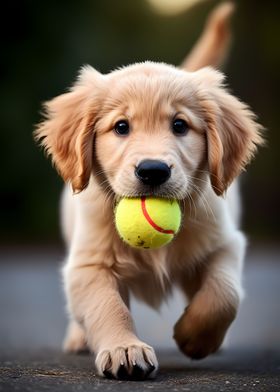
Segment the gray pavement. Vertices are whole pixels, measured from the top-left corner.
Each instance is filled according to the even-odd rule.
[[[187,360],[181,355],[173,351],[158,351],[161,367],[156,380],[138,381],[122,381],[103,379],[95,375],[93,371],[93,362],[89,355],[64,355],[59,350],[45,350],[37,350],[6,353],[2,361],[0,377],[0,391],[6,392],[13,391],[26,392],[57,391],[80,391],[84,392],[93,391],[147,391],[151,390],[158,391],[188,391],[192,392],[225,391],[252,391],[279,392],[280,388],[279,376],[280,366],[280,355],[276,351],[268,350],[229,349],[223,353],[218,354],[199,362],[192,362]]]
[[[66,324],[65,308],[59,271],[63,258],[63,253],[55,249],[0,249],[0,391],[61,391],[124,390],[147,391],[151,389],[163,391],[280,391],[280,258],[280,248],[271,247],[253,247],[248,254],[244,276],[244,283],[247,294],[237,318],[232,327],[225,346],[219,353],[199,362],[189,360],[178,352],[172,340],[172,327],[184,307],[184,303],[179,293],[175,292],[174,297],[156,313],[133,300],[132,309],[139,336],[157,348],[160,364],[160,373],[155,381],[127,382],[104,380],[95,375],[92,357],[88,355],[78,356],[62,354],[60,347]]]

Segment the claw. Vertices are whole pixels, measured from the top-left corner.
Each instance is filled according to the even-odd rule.
[[[129,375],[127,369],[124,364],[121,364],[117,372],[117,373],[116,377],[121,380],[127,380],[129,379]]]
[[[106,370],[103,370],[103,373],[105,377],[109,379],[113,379],[114,377],[112,373],[108,370],[104,369]]]
[[[130,345],[132,346],[124,347],[119,346],[111,350],[104,350],[98,353],[96,357],[95,363],[99,374],[110,379],[141,381],[149,377],[155,377],[157,366],[157,360],[154,352],[152,348],[145,346]]]
[[[133,380],[143,380],[145,378],[146,374],[144,370],[139,365],[135,364],[133,367],[131,375],[130,379],[131,378]]]
[[[152,373],[155,369],[156,368],[155,365],[154,365],[150,363],[150,364],[147,374],[148,374]]]

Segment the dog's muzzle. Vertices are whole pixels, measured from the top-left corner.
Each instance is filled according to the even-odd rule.
[[[166,182],[170,178],[171,174],[171,170],[169,166],[165,162],[157,160],[144,160],[138,164],[135,170],[135,175],[143,184],[151,186],[158,186]]]

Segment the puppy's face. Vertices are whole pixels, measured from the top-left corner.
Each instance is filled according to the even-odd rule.
[[[191,190],[192,178],[194,178],[198,169],[204,167],[206,160],[206,149],[205,124],[196,98],[192,80],[186,76],[186,73],[167,66],[142,64],[124,69],[111,74],[107,81],[109,88],[102,102],[99,118],[95,125],[96,136],[95,151],[102,170],[115,194],[122,196],[156,195],[160,196],[180,199],[185,198]]]
[[[262,140],[253,115],[246,106],[231,95],[223,87],[221,74],[209,68],[192,73],[186,72],[164,64],[150,63],[132,65],[104,76],[89,67],[85,68],[71,91],[56,98],[47,104],[46,120],[39,125],[36,134],[51,155],[58,169],[66,181],[71,181],[74,190],[80,191],[87,186],[91,174],[95,175],[102,187],[112,190],[116,196],[154,195],[171,198],[184,199],[196,189],[195,180],[203,173],[208,173],[213,189],[218,195],[222,194],[250,159],[256,147]],[[200,181],[199,187],[206,181]]]

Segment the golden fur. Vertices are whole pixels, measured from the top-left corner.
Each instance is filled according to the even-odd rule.
[[[64,269],[64,281],[71,321],[65,343],[66,351],[76,351],[89,347],[96,355],[96,366],[99,374],[119,378],[142,378],[155,375],[158,365],[154,350],[137,338],[129,309],[129,292],[156,308],[176,284],[188,297],[189,305],[175,326],[174,337],[183,353],[193,358],[202,358],[218,349],[230,324],[235,317],[242,294],[241,275],[246,242],[238,227],[239,204],[237,184],[234,180],[251,159],[262,140],[259,126],[249,108],[226,90],[222,74],[211,68],[196,69],[213,62],[201,41],[184,65],[191,64],[192,72],[161,63],[148,62],[131,65],[103,75],[88,66],[84,67],[71,90],[46,104],[46,118],[38,127],[36,135],[51,156],[58,170],[66,182],[70,183],[75,193],[71,194],[69,186],[64,190],[62,208],[63,231],[68,245],[68,259]],[[114,228],[114,203],[117,198],[125,196],[137,196],[150,193],[136,177],[134,171],[140,161],[146,158],[164,160],[172,170],[172,175],[168,181],[152,192],[158,196],[175,198],[180,201],[183,212],[183,224],[180,232],[171,244],[158,250],[139,250],[131,248],[120,240]],[[229,37],[225,34],[213,41],[213,29],[226,25],[230,10],[222,5],[212,18],[204,34],[203,42],[209,38],[213,51],[216,46],[215,66],[221,59]],[[174,136],[169,125],[176,115],[188,122],[189,130],[186,136]],[[131,131],[127,137],[121,137],[114,132],[114,124],[121,119],[129,120]]]

